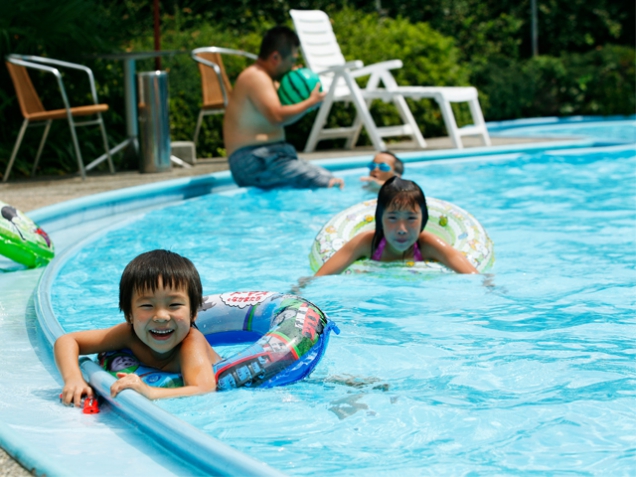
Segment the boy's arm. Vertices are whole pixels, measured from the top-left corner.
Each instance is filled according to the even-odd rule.
[[[123,323],[111,328],[76,332],[66,334],[57,339],[54,345],[54,354],[56,363],[64,381],[64,385],[61,395],[62,402],[67,405],[72,403],[78,408],[81,403],[82,396],[93,397],[93,390],[84,379],[80,369],[78,359],[80,355],[91,354],[126,347],[130,333],[130,325]]]
[[[480,273],[475,268],[463,254],[440,238],[429,232],[421,232],[419,242],[423,245],[422,252],[424,258],[431,258],[443,264],[458,273],[467,274],[476,274]]]
[[[120,392],[126,389],[132,389],[151,400],[195,395],[213,392],[216,388],[216,381],[212,365],[221,359],[211,347],[200,331],[192,329],[186,338],[181,343],[178,355],[184,386],[176,388],[163,388],[150,386],[143,382],[139,376],[133,374],[117,373],[118,380],[111,387],[111,396],[115,397]]]
[[[243,87],[245,88],[250,99],[263,116],[272,124],[276,126],[283,126],[291,124],[300,118],[307,110],[320,103],[327,94],[319,91],[321,85],[317,84],[308,99],[296,104],[290,105],[281,105],[277,91],[270,77],[265,73],[261,71],[252,71],[250,74],[243,78],[244,82]]]
[[[368,255],[373,237],[374,232],[370,231],[361,233],[355,236],[326,261],[316,273],[315,276],[320,276],[336,274],[340,273],[344,270],[356,260]]]

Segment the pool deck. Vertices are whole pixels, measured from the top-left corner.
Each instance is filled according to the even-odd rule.
[[[82,181],[78,174],[55,177],[39,177],[24,179],[11,177],[8,183],[0,183],[0,200],[26,212],[46,206],[81,197],[102,192],[172,179],[204,175],[229,169],[226,158],[200,158],[192,168],[173,167],[170,171],[159,173],[140,173],[136,171],[117,172],[113,175],[106,173],[89,173],[86,180]],[[423,152],[453,150],[450,138],[427,138],[427,148],[423,150],[414,148],[410,142],[390,144],[390,150],[399,153]],[[371,155],[375,151],[370,147],[358,147],[352,150],[333,150],[310,153],[300,153],[299,156],[307,160],[326,159]],[[504,138],[492,137],[493,146],[502,146],[555,141],[555,138]],[[463,142],[467,150],[473,147],[483,147],[479,138],[466,137]]]
[[[59,177],[37,177],[30,179],[12,179],[7,183],[0,183],[0,200],[26,212],[57,203],[97,193],[172,179],[204,175],[228,169],[227,160],[223,158],[198,159],[195,166],[191,168],[174,167],[170,172],[144,174],[134,171],[119,172],[113,175],[102,173],[89,173],[85,182],[77,175],[70,175]],[[308,160],[327,159],[372,155],[375,151],[370,147],[359,147],[353,150],[339,150],[321,151],[309,154],[300,153],[301,157]],[[453,149],[449,138],[433,138],[427,140],[428,148],[424,150],[415,149],[411,143],[390,144],[390,150],[399,153],[441,151]],[[0,448],[0,475],[12,477],[33,475]],[[494,147],[553,141],[556,139],[534,138],[501,138],[493,137],[492,142]],[[480,140],[473,138],[464,138],[465,149],[481,146]]]

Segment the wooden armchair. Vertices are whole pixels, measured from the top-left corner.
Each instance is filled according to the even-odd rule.
[[[192,58],[197,62],[201,76],[201,83],[203,104],[199,113],[193,141],[196,144],[204,116],[215,114],[222,114],[227,106],[232,87],[225,71],[222,59],[222,54],[228,54],[244,56],[253,60],[257,59],[256,55],[241,50],[237,50],[218,47],[203,47],[195,49],[191,53]]]
[[[44,126],[44,132],[35,159],[31,175],[34,175],[53,120],[58,119],[64,119],[68,121],[79,170],[81,177],[85,180],[85,171],[91,169],[107,158],[111,173],[115,172],[109,150],[105,128],[101,113],[108,110],[108,104],[99,104],[92,72],[88,67],[72,63],[35,56],[17,55],[12,54],[6,57],[6,64],[13,82],[20,107],[24,120],[3,177],[3,182],[7,181],[27,127],[32,126]],[[93,104],[82,106],[70,107],[60,71],[55,67],[63,67],[81,70],[87,73],[90,82]],[[35,69],[53,74],[56,78],[64,105],[64,109],[46,110],[29,76],[27,68]],[[85,167],[82,159],[75,127],[99,124],[104,144],[105,154]],[[97,115],[97,119],[81,122],[75,122],[74,117]]]

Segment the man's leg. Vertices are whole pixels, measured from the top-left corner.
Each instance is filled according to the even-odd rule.
[[[323,168],[309,163],[299,159],[293,146],[285,143],[273,145],[267,148],[267,154],[262,153],[265,165],[265,169],[256,180],[258,186],[264,188],[282,187],[286,186],[300,188],[304,188],[327,187],[333,176],[330,172]]]
[[[262,148],[246,147],[237,151],[230,156],[228,160],[233,179],[239,187],[255,186],[259,186],[257,179],[264,170],[265,164],[262,158],[255,155],[253,152]]]

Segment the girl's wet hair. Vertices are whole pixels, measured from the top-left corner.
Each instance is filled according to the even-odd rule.
[[[200,276],[193,263],[188,259],[170,251],[160,249],[144,253],[138,256],[127,265],[120,280],[119,307],[124,314],[127,321],[131,323],[132,311],[132,300],[134,292],[157,291],[160,276],[163,286],[178,289],[185,289],[189,298],[191,313],[191,320],[193,320],[202,304],[202,286]]]
[[[372,251],[377,249],[380,242],[384,236],[382,220],[383,214],[387,209],[408,210],[414,210],[416,205],[420,206],[422,217],[421,231],[423,230],[428,220],[428,211],[425,196],[421,188],[413,181],[401,179],[400,177],[394,176],[386,181],[381,188],[378,194],[377,204],[375,216],[375,232],[372,243]]]

